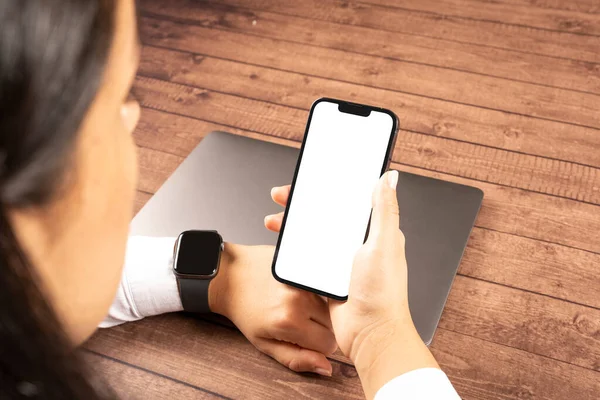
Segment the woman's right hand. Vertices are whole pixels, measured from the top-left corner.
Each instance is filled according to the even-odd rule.
[[[373,209],[369,235],[367,240],[355,257],[352,274],[348,300],[344,302],[329,300],[331,319],[336,339],[342,352],[352,359],[360,376],[366,396],[372,399],[379,388],[392,379],[404,373],[415,369],[429,367],[439,368],[435,360],[421,339],[412,321],[408,304],[407,266],[405,256],[405,243],[404,236],[399,228],[399,211],[396,194],[398,171],[388,171],[379,181],[373,193]],[[289,194],[289,186],[272,189],[272,197],[278,204],[286,205]],[[266,217],[265,224],[270,230],[279,231],[284,213]]]
[[[405,238],[399,227],[399,210],[396,195],[396,187],[398,179],[398,171],[390,171],[381,178],[373,193],[373,208],[368,239],[355,256],[352,272],[348,300],[344,302],[330,301],[330,311],[338,344],[341,350],[354,361],[361,353],[364,344],[370,341],[370,337],[376,334],[379,340],[383,340],[392,335],[403,334],[413,329],[408,303],[407,282],[407,266],[405,256]]]
[[[399,210],[396,194],[398,171],[388,171],[379,181],[373,193],[373,208],[368,239],[356,255],[354,261],[348,300],[344,302],[330,300],[330,314],[337,342],[341,350],[352,359],[360,376],[366,396],[371,399],[383,385],[392,379],[404,373],[415,369],[429,367],[439,368],[437,363],[421,339],[412,321],[408,303],[408,285],[404,235],[399,228]]]

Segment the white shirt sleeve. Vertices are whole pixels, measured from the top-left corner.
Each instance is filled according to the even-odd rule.
[[[173,248],[177,238],[162,238],[135,236],[131,236],[128,241],[125,264],[122,279],[114,301],[105,320],[98,326],[102,328],[112,327],[126,322],[138,320],[150,316],[171,312],[183,311],[176,280],[172,269],[173,257]]]
[[[405,373],[393,379],[384,385],[376,394],[374,400],[394,400],[398,399],[409,400],[460,400],[459,396],[444,372],[436,368],[422,368]]]

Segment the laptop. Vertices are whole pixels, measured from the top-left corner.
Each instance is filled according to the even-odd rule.
[[[264,216],[282,211],[281,207],[272,202],[270,192],[272,187],[289,184],[292,180],[299,153],[298,149],[221,132],[213,132],[206,136],[134,218],[131,225],[131,234],[149,236],[177,236],[183,231],[193,229],[219,230],[225,241],[246,245],[276,244],[278,235],[264,228]],[[400,226],[406,236],[406,256],[408,264],[409,304],[414,323],[423,341],[428,345],[432,340],[483,198],[483,193],[479,189],[400,171],[397,193],[401,214]]]

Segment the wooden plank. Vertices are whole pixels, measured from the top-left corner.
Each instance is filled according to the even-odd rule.
[[[207,387],[231,397],[258,398],[362,398],[362,392],[355,370],[350,366],[334,362],[334,376],[330,379],[292,373],[257,351],[236,331],[180,315],[165,315],[100,331],[85,345],[92,350],[156,372],[189,384]],[[464,399],[501,399],[524,398],[554,399],[561,398],[594,399],[598,389],[598,373],[518,350],[440,329],[432,345],[432,350]]]
[[[257,350],[236,330],[182,315],[171,314],[127,324],[97,332],[85,345],[88,349],[150,370],[174,379],[233,398],[278,399],[289,397],[315,399],[325,398],[336,399],[360,399],[364,397],[355,369],[347,365],[334,362],[334,377],[329,379],[310,374],[296,374]]]
[[[498,3],[525,6],[534,8],[535,7],[546,9],[551,9],[573,11],[594,14],[600,13],[600,4],[595,0],[576,0],[572,1],[558,0],[493,0],[494,3]],[[481,2],[486,4],[490,2],[490,0],[478,0]]]
[[[600,297],[597,292],[600,287],[600,254],[593,253],[568,247],[489,230],[484,228],[475,228],[472,233],[459,270],[460,274],[534,292],[543,294],[600,309]]]
[[[245,36],[244,42],[238,42],[236,47],[255,47],[250,43],[267,43],[277,52],[289,48],[286,53],[297,53],[300,59],[311,56],[315,63],[321,63],[320,69],[325,69],[328,77],[337,78],[341,71],[333,69],[329,65],[338,65],[345,70],[342,75],[354,82],[467,104],[598,128],[600,124],[600,117],[597,112],[598,95],[530,84],[421,64],[408,63],[398,60],[377,57],[381,43],[377,39],[370,40],[370,36],[351,32],[353,27],[345,28],[343,37],[339,35],[339,27],[328,23],[331,33],[319,36],[319,47],[312,46],[315,21],[276,14],[263,15],[259,13],[248,14],[243,12],[219,7],[206,10],[196,9],[203,12],[188,13],[186,8],[177,9],[178,17],[194,22],[201,20],[204,27],[190,26],[187,30],[184,23],[183,28],[189,36],[187,42],[194,41],[192,31],[208,27],[231,30],[231,33],[258,34],[262,36]],[[345,51],[358,46],[363,47],[370,55]],[[163,42],[154,36],[150,40],[144,35],[144,43]],[[167,27],[167,42],[173,33],[171,27]],[[251,21],[258,17],[261,23],[254,26]],[[287,63],[297,61],[286,56]],[[264,58],[264,48],[258,55]],[[165,31],[161,31],[159,35],[165,36]],[[331,35],[338,31],[338,36]]]
[[[600,174],[598,169],[521,154],[516,154],[497,148],[483,148],[476,145],[414,132],[400,131],[396,153],[397,159],[407,164],[418,165],[430,169],[511,186],[592,202],[597,202],[600,197]],[[308,109],[310,103],[319,93],[334,97],[340,97],[347,93],[361,92],[361,100],[368,103],[375,102],[391,109],[400,108],[402,100],[388,92],[315,78],[308,84],[302,85],[305,76],[211,58],[199,58],[192,54],[175,52],[164,49],[146,48],[143,53],[140,73],[147,76],[154,76],[174,82],[244,96],[250,95],[254,98],[291,107]],[[295,127],[295,140],[301,140],[305,118],[299,116],[300,120],[291,122]],[[401,126],[407,119],[411,125],[412,115],[405,112],[400,114]],[[557,143],[547,141],[549,147],[557,150]],[[277,96],[278,91],[293,95]],[[213,102],[224,96],[217,96],[209,101]],[[564,141],[570,138],[562,136],[559,140]],[[281,119],[287,118],[282,110]],[[600,146],[600,135],[594,135],[598,140]],[[295,92],[294,87],[303,87]],[[595,152],[595,157],[600,156],[600,152]],[[538,139],[531,146],[538,145]],[[161,95],[153,94],[153,98]]]
[[[338,23],[359,25],[381,29],[475,44],[518,51],[598,63],[600,59],[596,37],[562,32],[558,32],[515,26],[509,26],[487,21],[468,20],[449,16],[443,16],[398,9],[384,8],[368,4],[351,2],[340,0],[321,1],[317,0],[305,0],[297,5],[311,10],[316,18],[322,15],[330,15]],[[149,0],[141,4],[142,10],[160,10],[161,13],[192,18],[196,15],[201,15],[211,8],[215,8],[215,3],[203,2],[201,6],[192,0],[179,0],[161,3],[157,0]],[[261,8],[263,4],[269,5],[278,0],[261,0]],[[255,16],[254,9],[245,13],[249,16]],[[201,17],[198,19],[205,23],[211,23]],[[260,25],[258,18],[256,26]]]
[[[521,81],[587,92],[599,93],[600,85],[600,76],[597,72],[598,66],[592,63],[527,53],[512,50],[473,44],[412,34],[412,32],[397,32],[397,23],[386,26],[376,25],[360,26],[361,20],[350,19],[340,22],[339,14],[347,11],[338,9],[323,11],[323,2],[319,2],[316,9],[302,2],[250,0],[252,1],[226,0],[226,4],[244,7],[251,10],[258,23],[253,26],[252,32],[263,32],[263,23],[273,24],[272,16],[259,14],[257,9],[309,19],[312,35],[306,34],[306,38],[319,45],[328,44],[340,48],[401,60],[444,67]],[[371,20],[381,19],[381,15],[389,11],[374,7],[359,10],[361,16],[367,13],[375,13]],[[427,0],[426,3],[411,1],[414,6],[419,7],[423,4],[435,4],[434,0]],[[294,24],[306,25],[307,21],[295,20]],[[483,9],[494,5],[485,3]],[[503,5],[502,8],[509,9],[515,7]],[[463,5],[461,0],[461,6],[455,8],[462,11]],[[519,16],[530,14],[510,13]],[[443,0],[447,2],[455,2],[458,0]],[[362,40],[354,40],[357,35]],[[321,22],[332,22],[336,25]]]
[[[554,400],[565,399],[595,400],[600,392],[600,373],[558,362],[522,351],[465,336],[439,328],[431,347],[432,351],[442,368],[447,374],[463,399],[487,399],[491,400],[524,399]]]
[[[477,222],[477,227],[473,232],[459,272],[465,275],[535,292],[595,307],[600,309],[600,299],[595,288],[600,287],[600,275],[597,271],[600,264],[600,255],[564,246],[512,235],[516,223],[512,225],[513,229],[507,229],[508,233],[487,230],[504,227],[497,225],[507,217],[493,215],[488,215],[488,202],[496,202],[495,198],[490,199],[487,193],[490,189],[485,187],[486,195],[482,212]],[[140,124],[135,134],[137,144],[146,147],[142,152],[153,150],[174,152],[182,158],[188,155],[206,133],[215,130],[223,130],[253,138],[295,147],[299,146],[299,142],[277,139],[273,137],[184,117],[144,108]],[[532,227],[550,225],[558,223],[540,213],[533,217],[527,216],[509,200],[521,197],[518,190],[509,193],[505,204],[501,203],[495,207],[506,209],[507,214],[517,214],[515,218],[527,218]],[[149,181],[164,181],[175,169],[180,161],[173,162],[161,162],[163,174],[158,178]],[[586,227],[576,227],[566,232],[570,234]],[[529,200],[535,203],[542,202],[539,198],[534,197]],[[416,170],[421,175],[428,171]],[[171,155],[165,158],[172,161]],[[400,170],[403,166],[394,166]],[[468,181],[463,183],[478,184]]]
[[[458,276],[455,280],[440,323],[440,327],[488,341],[504,345],[590,369],[600,371],[600,310],[589,308],[559,300],[462,276]]]
[[[157,399],[218,399],[223,397],[213,394],[180,382],[131,366],[122,363],[90,352],[85,352],[84,356],[94,370],[108,382],[119,398],[124,399],[136,400]]]
[[[518,25],[528,27],[590,35],[600,36],[600,15],[596,15],[585,12],[568,10],[561,10],[546,8],[540,8],[529,5],[509,4],[501,2],[483,2],[475,0],[367,0],[364,3],[374,4],[414,11],[420,11],[440,15],[488,21],[504,24]]]
[[[375,78],[365,77],[364,71],[360,71],[361,62],[355,59],[353,66],[347,65],[344,60],[322,60],[320,53],[328,54],[331,50],[308,48],[302,49],[320,54],[298,54],[299,63],[289,55],[295,51],[286,47],[299,45],[279,42],[265,43],[266,39],[252,38],[252,42],[261,41],[260,49],[244,41],[244,35],[173,23],[168,21],[145,20],[146,24],[142,26],[146,42],[163,46],[225,58],[303,74],[292,81],[295,89],[286,91],[277,90],[270,95],[291,99],[300,98],[304,108],[315,98],[331,92],[343,94],[342,98],[366,102],[378,94],[402,117],[405,129],[442,136],[446,136],[487,145],[573,161],[600,166],[600,157],[594,148],[599,140],[596,129],[591,129],[475,107],[391,91]],[[249,81],[243,85],[260,93],[260,87],[269,83],[254,71],[247,75]],[[347,76],[346,80],[379,86],[380,90],[339,81],[339,76]],[[323,76],[332,80],[321,91],[319,85],[327,81],[306,74]],[[328,65],[338,65],[339,61],[343,63],[339,70],[331,69]],[[176,68],[169,63],[165,77]],[[202,63],[200,56],[196,55],[196,63]],[[227,79],[222,79],[220,83],[227,86]],[[252,66],[246,66],[243,71],[251,70]],[[558,146],[552,147],[556,139]],[[276,78],[276,71],[270,74]],[[195,41],[194,37],[204,37]],[[184,69],[180,75],[186,75]],[[252,77],[258,82],[251,82]]]

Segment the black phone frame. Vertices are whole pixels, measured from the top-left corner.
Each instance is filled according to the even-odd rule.
[[[399,120],[395,113],[387,109],[360,104],[331,98],[323,97],[315,101],[311,107],[300,151],[294,174],[288,199],[280,231],[275,250],[272,265],[272,276],[279,282],[326,297],[341,301],[346,301],[349,296],[339,296],[284,279],[277,275],[275,268],[288,214],[292,200],[297,177],[302,160],[304,150],[307,139],[314,110],[319,103],[326,102],[337,104],[339,112],[349,113],[366,117],[373,111],[380,112],[390,115],[393,121],[392,131],[381,171],[380,176],[386,172],[389,166],[396,141],[399,124]],[[365,236],[365,242],[368,235],[370,224],[370,217]]]

